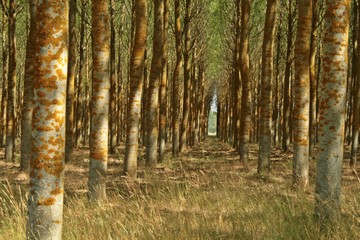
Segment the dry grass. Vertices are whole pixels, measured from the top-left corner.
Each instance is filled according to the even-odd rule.
[[[226,239],[328,239],[329,237],[321,236],[317,225],[313,218],[313,209],[314,161],[312,165],[310,187],[304,192],[294,192],[291,187],[291,155],[281,153],[279,149],[275,149],[272,158],[272,175],[267,178],[256,174],[257,147],[252,145],[251,160],[247,166],[239,163],[237,154],[227,144],[219,143],[212,138],[188,152],[177,160],[172,160],[168,152],[164,162],[156,171],[148,172],[142,166],[143,158],[141,158],[140,174],[142,178],[135,184],[128,183],[120,175],[122,167],[123,148],[119,148],[119,154],[110,157],[109,164],[108,191],[108,202],[101,205],[93,205],[88,202],[86,196],[87,169],[88,161],[86,148],[76,152],[74,161],[66,167],[66,195],[65,202],[63,239]],[[18,173],[16,165],[0,163],[0,239],[24,239],[26,220],[26,177]],[[331,235],[332,239],[360,239],[360,183],[352,170],[344,166],[343,191],[344,195],[342,220],[339,224],[336,232]]]

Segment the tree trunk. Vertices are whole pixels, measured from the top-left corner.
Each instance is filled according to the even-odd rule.
[[[263,173],[268,174],[270,170],[271,141],[271,130],[272,120],[271,116],[272,112],[272,86],[273,64],[273,51],[274,39],[276,20],[276,10],[277,0],[267,0],[267,6],[265,24],[264,38],[263,42],[262,65],[261,95],[260,103],[261,107],[260,109],[259,150],[258,173]]]
[[[35,51],[34,64],[33,80],[34,78],[34,108],[32,120],[32,135],[31,139],[32,149],[30,167],[30,184],[28,206],[28,220],[27,239],[61,239],[63,218],[63,211],[65,152],[65,118],[66,112],[65,108],[66,102],[67,59],[68,23],[68,0],[59,0],[57,1],[42,1],[37,3],[37,27],[35,35],[36,41],[34,45]]]
[[[283,100],[283,114],[282,137],[282,149],[285,153],[288,149],[289,142],[289,130],[290,108],[290,98],[289,94],[290,90],[291,65],[292,59],[291,61],[291,56],[293,41],[293,21],[292,2],[293,1],[289,0],[288,11],[288,17],[287,21],[288,25],[287,40],[287,50],[286,54],[285,73],[284,79]]]
[[[354,52],[352,66],[353,70],[354,90],[353,99],[354,97],[353,103],[353,107],[354,111],[353,115],[352,128],[352,140],[351,151],[350,166],[356,170],[357,158],[357,154],[359,138],[359,120],[360,106],[359,102],[360,98],[360,74],[358,69],[359,65],[360,49],[358,45],[360,41],[360,17],[358,8],[360,3],[354,2],[355,5],[354,10],[354,19],[357,20],[357,29],[354,25],[353,44],[354,42]],[[354,23],[356,26],[356,21]]]
[[[184,82],[183,105],[183,114],[181,126],[180,150],[181,153],[186,149],[187,143],[187,133],[189,124],[188,122],[189,118],[190,104],[190,73],[191,69],[190,56],[190,32],[191,4],[191,0],[186,0],[186,10],[184,22],[184,36],[185,42],[184,57]]]
[[[241,38],[240,54],[241,62],[241,67],[242,93],[241,108],[240,137],[240,157],[241,161],[246,162],[249,160],[249,145],[250,139],[251,117],[252,102],[251,89],[251,81],[249,75],[249,65],[250,67],[248,44],[249,46],[249,30],[250,8],[250,0],[242,0],[242,17],[241,21],[242,25]]]
[[[307,186],[309,179],[309,128],[310,120],[309,122],[310,106],[310,55],[312,12],[312,1],[306,0],[298,0],[299,14],[297,33],[295,48],[295,73],[294,96],[294,113],[293,117],[294,131],[293,152],[294,150],[293,163],[293,170],[294,184],[298,187],[304,188]]]
[[[86,29],[86,14],[87,0],[82,0],[82,4],[81,2],[82,8],[81,15],[80,38],[79,61],[79,74],[76,92],[76,112],[75,110],[76,118],[75,141],[74,146],[77,150],[80,146],[81,140],[81,134],[82,122],[84,102],[82,96],[82,91],[83,81],[84,75],[86,75],[84,70],[85,62],[85,56],[84,58],[86,46],[85,47]]]
[[[316,206],[315,211],[324,230],[328,226],[336,226],[335,222],[340,218],[341,200],[341,175],[343,156],[344,133],[345,121],[346,83],[348,67],[348,41],[350,1],[343,0],[337,1],[327,1],[324,22],[323,52],[322,59],[322,79],[320,88],[320,104],[319,137],[317,165],[317,172],[315,196],[316,196]]]
[[[24,91],[22,111],[21,134],[21,156],[20,169],[25,172],[28,172],[30,167],[31,147],[30,141],[31,139],[31,126],[32,122],[33,102],[33,87],[34,65],[33,65],[35,54],[35,49],[33,46],[35,45],[36,37],[35,33],[36,29],[36,10],[37,0],[29,0],[30,14],[30,30],[29,35],[27,40],[27,44],[25,65],[24,86]]]
[[[90,138],[90,159],[89,180],[88,184],[89,190],[89,199],[96,201],[102,201],[106,200],[106,177],[108,154],[108,128],[109,110],[110,68],[110,24],[109,20],[110,18],[108,1],[98,0],[93,0],[92,11],[92,48],[93,52],[92,89],[91,109]]]
[[[7,105],[6,116],[6,137],[5,156],[7,162],[14,162],[15,140],[15,117],[16,95],[16,35],[16,0],[9,0],[8,19],[8,35],[9,59],[8,84]]]
[[[163,25],[163,46],[162,72],[160,88],[160,96],[159,100],[160,104],[159,135],[159,161],[163,161],[162,160],[165,150],[166,140],[167,130],[166,132],[167,120],[167,84],[168,80],[167,71],[168,52],[167,47],[168,49],[167,42],[168,23],[169,15],[169,0],[164,0],[164,4]]]
[[[69,7],[69,53],[68,68],[67,91],[66,114],[66,140],[65,151],[66,149],[65,158],[65,162],[71,161],[72,156],[73,144],[74,115],[74,91],[76,72],[76,57],[77,53],[76,49],[77,45],[76,38],[76,9],[77,5],[76,4],[77,0],[71,0]]]
[[[136,26],[135,31],[135,39],[133,49],[131,54],[130,73],[130,95],[128,107],[127,124],[126,129],[127,127],[125,155],[124,174],[133,179],[137,177],[138,142],[139,128],[139,123],[141,108],[141,102],[143,83],[143,66],[145,55],[147,32],[147,0],[137,0],[135,6],[135,14],[136,18],[135,22]]]
[[[316,66],[317,44],[317,29],[318,19],[317,0],[313,0],[313,5],[312,12],[313,10],[312,21],[312,32],[311,36],[310,55],[310,127],[309,136],[310,140],[309,145],[309,156],[311,159],[314,155],[314,149],[316,141],[317,118],[317,85]]]
[[[147,115],[147,127],[146,160],[146,165],[151,168],[155,168],[158,160],[158,146],[159,124],[159,114],[158,110],[159,104],[159,85],[161,78],[162,67],[163,53],[163,25],[164,5],[162,0],[154,0],[154,22],[153,45],[153,57],[151,67],[149,83],[149,89]]]
[[[109,112],[110,116],[109,121],[110,147],[110,154],[115,154],[116,150],[117,142],[117,119],[116,104],[117,106],[116,99],[116,63],[115,40],[116,36],[115,27],[115,0],[110,0],[110,24],[111,28],[110,39],[110,110]]]
[[[8,62],[8,52],[7,50],[8,46],[6,34],[7,33],[6,28],[6,20],[5,16],[6,16],[5,12],[3,10],[2,21],[2,47],[2,60],[3,58],[2,65],[2,77],[3,81],[1,98],[2,105],[0,106],[1,108],[1,130],[0,143],[2,147],[5,146],[6,136],[6,120],[7,98],[7,81],[9,65]]]
[[[180,136],[179,131],[180,113],[180,109],[179,80],[180,70],[182,63],[182,56],[181,21],[181,10],[179,0],[175,0],[175,29],[176,51],[176,63],[173,75],[173,88],[172,97],[173,95],[172,102],[173,111],[172,128],[172,156],[177,158],[179,154],[179,138]]]

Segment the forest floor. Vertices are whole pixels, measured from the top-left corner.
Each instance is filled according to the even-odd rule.
[[[331,236],[322,236],[313,217],[314,203],[315,160],[311,161],[309,187],[304,191],[295,191],[292,187],[292,152],[284,153],[278,148],[273,147],[270,177],[257,174],[257,145],[251,145],[250,160],[247,164],[240,163],[238,153],[228,144],[220,142],[215,137],[209,137],[206,141],[183,153],[179,159],[172,159],[170,150],[166,152],[163,162],[155,171],[147,171],[144,166],[144,148],[140,149],[141,154],[139,164],[139,180],[135,183],[130,183],[120,175],[123,168],[124,146],[120,146],[118,153],[110,156],[109,160],[107,181],[108,201],[100,205],[90,204],[86,198],[89,157],[89,149],[85,148],[74,152],[74,160],[66,165],[65,184],[65,198],[63,239],[237,239],[360,239],[360,180],[355,171],[348,167],[349,152],[346,148],[342,186],[343,192],[342,221]],[[0,239],[24,239],[26,222],[26,200],[28,180],[26,174],[20,173],[18,164],[5,163],[1,158],[0,163]],[[4,152],[0,151],[0,159]]]

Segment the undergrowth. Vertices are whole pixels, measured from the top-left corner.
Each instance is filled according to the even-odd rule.
[[[314,218],[314,181],[312,176],[309,189],[295,193],[291,185],[291,170],[287,167],[292,160],[285,156],[279,156],[273,167],[271,176],[266,178],[259,177],[256,173],[255,160],[250,161],[255,165],[240,166],[235,152],[231,153],[222,145],[212,152],[204,150],[190,153],[177,161],[167,158],[160,168],[153,172],[143,170],[142,177],[137,183],[129,183],[116,172],[108,179],[108,201],[100,205],[89,203],[86,194],[86,173],[82,176],[80,171],[76,172],[79,179],[84,177],[84,181],[70,181],[79,183],[76,187],[65,189],[63,239],[68,240],[136,239],[282,239],[286,240],[291,239],[360,239],[360,190],[358,181],[346,179],[343,190],[342,218],[330,235],[321,235],[318,225]],[[0,181],[0,239],[16,240],[25,238],[27,211],[27,184],[20,184],[15,181]],[[120,169],[121,162],[114,167]],[[219,149],[224,149],[222,154]]]

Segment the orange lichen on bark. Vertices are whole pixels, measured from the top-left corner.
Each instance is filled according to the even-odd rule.
[[[37,203],[37,205],[47,205],[45,206],[55,205],[53,204],[57,201],[56,200],[55,198],[45,198],[47,199],[39,200]]]
[[[54,189],[50,192],[52,195],[58,195],[63,193],[65,191],[59,188],[56,188]]]

